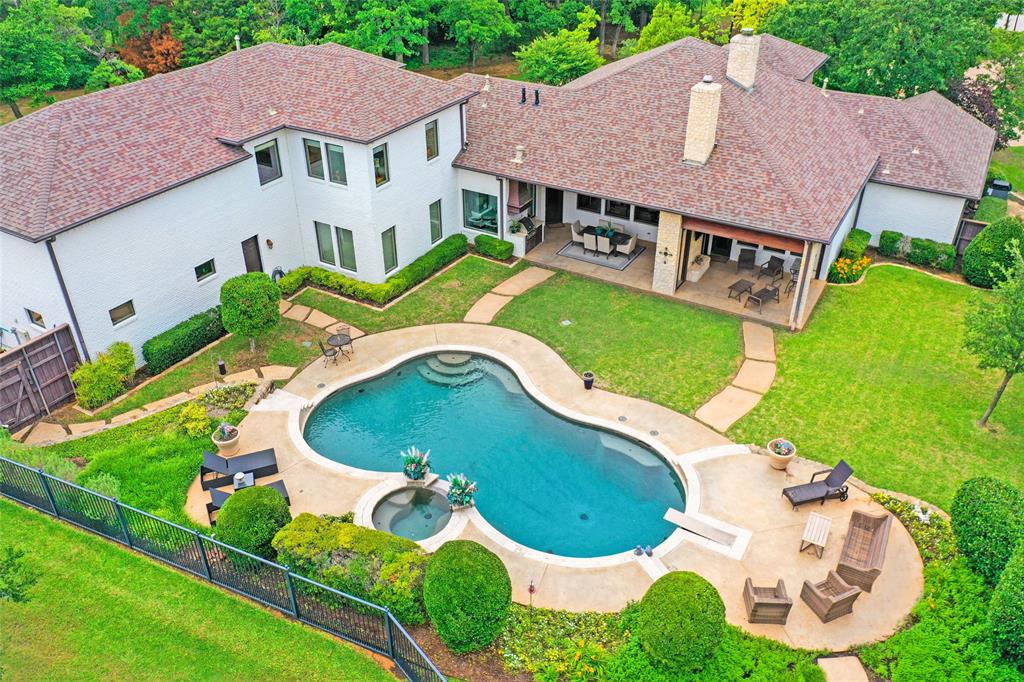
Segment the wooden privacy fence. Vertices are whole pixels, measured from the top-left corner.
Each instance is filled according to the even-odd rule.
[[[63,324],[25,343],[0,354],[0,424],[7,426],[13,433],[75,398],[75,389],[70,375],[81,362],[68,324]]]

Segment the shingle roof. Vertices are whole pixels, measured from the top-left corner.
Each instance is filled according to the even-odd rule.
[[[310,47],[263,44],[224,56],[204,64],[89,95],[57,103],[0,128],[0,228],[35,241],[249,157],[237,144],[285,126],[361,142],[370,142],[472,95],[458,86],[407,71],[393,61],[333,44]]]
[[[829,59],[828,55],[792,42],[767,34],[761,34],[761,41],[759,51],[759,62],[777,72],[801,80],[806,81]]]
[[[838,102],[880,154],[880,162],[871,180],[878,182],[921,189],[973,199],[978,198],[983,192],[987,169],[996,138],[995,132],[937,93],[929,92],[904,100],[900,100],[832,91],[829,96]]]
[[[677,212],[714,221],[819,241],[828,241],[876,165],[877,154],[837,105],[811,85],[761,65],[754,90],[749,93],[725,80],[727,51],[691,37],[662,48],[658,53],[607,73],[588,76],[581,87],[541,87],[541,106],[519,105],[521,82],[495,80],[467,106],[469,146],[454,162],[457,166]],[[690,88],[707,73],[723,85],[716,147],[705,167],[683,164],[683,154]],[[455,81],[480,90],[485,79],[466,74]],[[511,162],[516,144],[526,145],[525,163]]]

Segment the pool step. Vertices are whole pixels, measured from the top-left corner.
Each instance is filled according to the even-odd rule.
[[[459,387],[474,383],[482,378],[484,373],[478,369],[474,369],[469,373],[454,375],[440,373],[425,364],[419,366],[418,371],[422,377],[431,382],[440,385],[450,387]]]
[[[472,355],[464,353],[446,352],[444,353],[440,353],[434,357],[441,363],[448,366],[455,367],[466,365],[468,363],[473,359]]]
[[[425,364],[433,371],[439,374],[450,376],[462,376],[470,373],[478,369],[478,364],[468,356],[464,356],[467,360],[458,364],[452,364],[442,359],[442,355],[451,355],[449,354],[444,354],[437,356],[430,356],[425,359]]]

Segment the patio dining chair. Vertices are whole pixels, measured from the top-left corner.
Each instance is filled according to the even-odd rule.
[[[571,226],[571,237],[573,243],[578,243],[583,244],[584,240],[583,227],[579,220],[576,220]]]
[[[597,238],[595,234],[585,233],[583,235],[583,246],[584,254],[586,254],[588,250],[592,250],[596,256],[598,248]]]
[[[617,244],[616,249],[617,253],[628,257],[633,252],[636,247],[637,237],[634,233],[625,244]]]
[[[753,273],[756,269],[756,250],[752,249],[741,249],[739,253],[737,264],[737,272],[740,272],[744,270],[749,270]]]
[[[597,242],[597,248],[598,252],[605,254],[606,258],[610,256],[613,250],[610,238],[606,236],[597,236],[596,240]]]
[[[794,271],[790,273],[790,279],[787,283],[785,289],[785,294],[788,295],[796,288],[798,282],[799,276],[799,271]]]
[[[318,339],[317,342],[324,359],[324,366],[326,367],[329,361],[330,362],[336,363],[340,350],[336,348],[326,348],[322,341]]]

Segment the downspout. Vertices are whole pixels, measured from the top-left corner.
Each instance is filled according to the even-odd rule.
[[[67,308],[72,326],[75,330],[75,334],[86,360],[91,362],[91,358],[88,350],[72,303],[52,244],[56,239],[52,237],[45,242],[49,257],[61,291],[63,299]]]
[[[505,185],[504,180],[500,177],[496,178],[499,185],[498,208],[497,216],[498,218],[498,239],[504,239],[505,225],[505,213],[507,209],[505,205]]]

